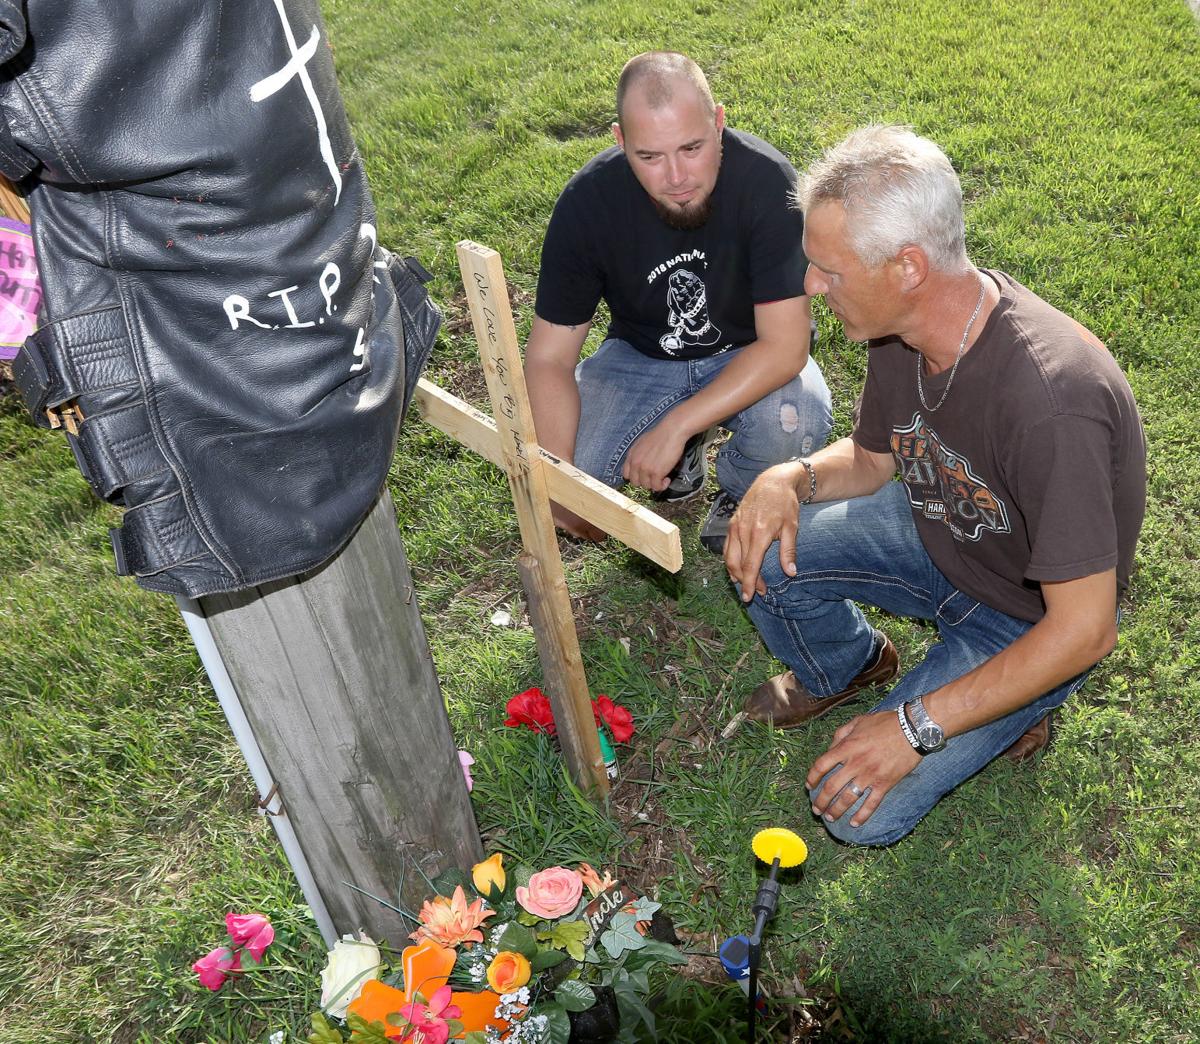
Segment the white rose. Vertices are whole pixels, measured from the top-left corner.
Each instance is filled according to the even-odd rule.
[[[361,932],[357,939],[351,934],[344,935],[329,952],[326,965],[321,974],[321,1007],[328,1014],[341,1019],[345,1018],[349,1004],[358,997],[365,982],[378,976],[382,963],[379,949],[371,938]]]

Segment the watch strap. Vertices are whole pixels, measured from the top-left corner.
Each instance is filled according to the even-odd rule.
[[[932,719],[925,707],[923,701],[923,695],[919,695],[903,705],[911,728],[917,741],[919,751],[923,754],[933,753],[944,749],[945,745],[944,731],[941,725]],[[939,743],[926,744],[926,734],[931,731],[936,731],[936,735],[941,738]]]

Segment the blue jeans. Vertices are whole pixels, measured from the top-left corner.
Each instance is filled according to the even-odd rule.
[[[892,614],[936,621],[939,638],[918,665],[904,675],[874,710],[890,710],[953,681],[1000,652],[1034,625],[985,605],[953,587],[928,556],[916,531],[903,485],[892,481],[872,496],[802,507],[797,542],[797,575],[789,578],[779,566],[777,542],[767,552],[761,573],[768,592],[748,603],[748,612],[770,651],[814,694],[825,697],[841,690],[864,668],[873,650],[873,630],[854,602],[870,603]],[[943,751],[928,755],[887,793],[867,823],[855,828],[849,821],[865,799],[860,799],[835,822],[822,822],[837,839],[860,845],[887,845],[905,836],[946,793],[984,767],[1083,684],[1086,671],[1007,716],[949,739]],[[810,792],[814,800],[824,779]]]
[[[575,370],[582,405],[574,458],[575,466],[614,488],[621,485],[624,459],[633,442],[677,404],[702,390],[741,352],[741,348],[699,360],[658,360],[642,354],[625,341],[610,338]],[[721,424],[734,434],[718,451],[716,470],[719,486],[739,501],[758,475],[769,466],[812,452],[824,445],[832,426],[831,396],[817,363],[810,357],[804,369],[787,383]]]

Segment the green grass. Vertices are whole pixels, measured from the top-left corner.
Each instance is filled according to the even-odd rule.
[[[661,897],[683,929],[707,938],[746,929],[756,874],[746,843],[751,829],[774,822],[798,826],[812,848],[803,878],[789,883],[767,945],[767,984],[777,996],[804,987],[831,1036],[875,1040],[1191,1041],[1200,1037],[1196,963],[1200,939],[1198,663],[1200,447],[1195,421],[1199,373],[1200,33],[1185,4],[1167,0],[889,4],[881,0],[721,3],[531,0],[507,7],[471,1],[324,0],[345,102],[375,190],[381,241],[425,260],[437,297],[462,318],[453,243],[471,237],[503,252],[522,331],[528,330],[541,234],[560,185],[607,140],[616,70],[629,55],[657,45],[684,49],[703,64],[734,125],[767,136],[802,167],[851,127],[872,120],[908,122],[942,144],[964,176],[972,257],[1005,270],[1104,336],[1127,371],[1144,414],[1150,446],[1150,503],[1119,647],[1065,710],[1057,744],[1035,772],[995,765],[941,804],[909,839],[884,852],[840,848],[809,819],[801,782],[831,728],[784,734],[746,727],[725,744],[714,738],[748,689],[776,668],[694,535],[701,507],[684,512],[685,570],[671,578],[619,547],[565,549],[570,590],[587,607],[580,641],[592,685],[633,708],[641,735],[623,763],[648,783],[623,786],[611,818],[577,802],[542,741],[502,729],[504,700],[540,677],[532,632],[488,625],[495,606],[524,607],[514,561],[519,541],[503,476],[413,418],[404,427],[390,479],[455,732],[477,757],[475,810],[492,842],[536,860],[580,858],[654,870]],[[105,533],[119,514],[91,497],[60,438],[32,429],[8,395],[0,412],[0,1041],[264,1041],[273,1030],[302,1035],[324,955],[172,602],[113,577]],[[229,907],[266,911],[281,931],[264,969],[215,996],[195,985],[188,965],[220,940]],[[665,1040],[735,1040],[738,992],[674,987],[660,1013]],[[822,358],[844,433],[864,361],[824,314]],[[479,401],[474,340],[443,333],[429,375]],[[927,629],[883,620],[910,664],[929,640]]]

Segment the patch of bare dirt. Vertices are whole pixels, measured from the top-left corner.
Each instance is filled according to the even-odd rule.
[[[490,403],[486,380],[481,363],[477,357],[470,359],[448,359],[441,362],[436,371],[430,375],[431,380],[448,392],[491,415]]]
[[[444,317],[443,328],[447,335],[456,338],[461,337],[472,331],[472,324],[465,290],[459,289],[443,307]],[[510,305],[515,315],[525,308],[531,308],[533,303],[533,295],[506,280],[506,284]]]

